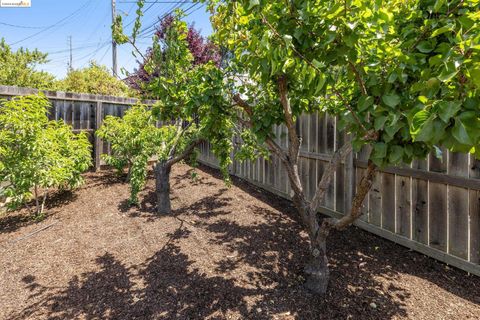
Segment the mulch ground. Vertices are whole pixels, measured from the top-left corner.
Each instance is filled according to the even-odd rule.
[[[0,319],[317,319],[480,319],[480,279],[355,228],[332,234],[328,246],[331,268],[330,288],[326,297],[315,297],[302,289],[302,266],[307,256],[305,235],[296,221],[293,209],[289,202],[237,180],[231,188],[227,188],[214,170],[200,167],[197,180],[191,180],[191,167],[179,165],[174,168],[171,179],[174,214],[170,216],[156,216],[154,208],[153,180],[141,195],[142,203],[138,208],[127,206],[128,188],[111,171],[86,174],[86,184],[77,192],[52,195],[48,209],[48,217],[40,223],[32,222],[24,209],[0,218]]]

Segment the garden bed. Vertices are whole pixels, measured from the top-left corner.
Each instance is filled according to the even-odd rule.
[[[194,182],[191,178],[191,168],[185,165],[177,165],[172,172],[172,201],[174,216],[156,216],[154,209],[153,180],[140,197],[143,201],[138,209],[127,206],[128,188],[110,171],[86,174],[87,183],[77,192],[52,195],[46,219],[38,224],[31,221],[24,209],[0,218],[0,319],[62,319],[81,318],[94,319],[343,319],[477,319],[480,315],[480,278],[472,276],[353,227],[344,232],[331,234],[328,247],[331,267],[331,284],[326,298],[313,297],[302,289],[302,266],[307,255],[306,238],[294,217],[294,210],[289,202],[237,180],[230,189],[225,186],[216,171],[203,167],[197,170],[199,176]]]

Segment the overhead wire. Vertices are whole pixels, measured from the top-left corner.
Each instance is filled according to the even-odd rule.
[[[190,15],[198,10],[202,7],[200,3],[194,3],[188,8],[184,11],[186,17]],[[140,37],[143,38],[148,38],[154,35],[156,31],[155,29],[154,29]],[[159,20],[160,21],[167,16],[173,13],[177,8],[174,9],[160,17]],[[192,9],[196,6],[197,6],[200,5],[199,7],[190,12],[187,12]],[[152,27],[155,28],[155,25]],[[179,8],[182,6],[178,7]]]
[[[171,14],[176,10],[181,8],[184,4],[186,4],[188,0],[184,0],[179,2],[178,5],[174,5],[169,8],[163,15],[158,17],[155,22],[144,28],[140,31],[139,36],[141,38],[148,38],[152,36],[155,32],[155,28],[159,21],[160,21],[166,17]]]
[[[84,62],[83,62],[82,67],[83,67],[91,61],[96,55],[99,51],[106,47],[107,47],[108,50],[109,48],[110,41],[105,41],[91,52],[79,58],[77,58],[77,61],[83,61],[84,59],[88,59]]]
[[[10,27],[18,28],[29,29],[43,29],[48,27],[50,26],[26,26],[11,24],[3,22],[0,22],[0,25],[4,25]]]

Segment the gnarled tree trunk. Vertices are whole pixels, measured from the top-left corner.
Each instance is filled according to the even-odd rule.
[[[321,237],[321,241],[316,240],[311,242],[310,249],[310,258],[304,268],[304,272],[306,277],[305,283],[305,287],[309,290],[317,294],[323,295],[326,293],[328,286],[330,272],[329,274],[328,261],[326,251],[326,244],[327,234]]]
[[[288,95],[288,82],[286,76],[279,76],[278,81],[278,89],[281,104],[283,108],[284,122],[287,129],[289,143],[287,151],[278,145],[272,137],[267,137],[266,143],[270,151],[279,157],[287,173],[293,193],[293,202],[309,235],[310,243],[310,256],[304,270],[306,277],[305,287],[318,295],[324,295],[328,287],[329,277],[328,262],[326,252],[326,243],[329,232],[333,229],[340,230],[353,223],[361,214],[361,206],[371,186],[376,166],[370,162],[365,175],[356,188],[357,192],[353,201],[351,211],[339,220],[327,218],[320,222],[318,221],[317,214],[334,173],[338,166],[352,150],[352,145],[348,142],[334,153],[330,162],[323,172],[322,178],[318,185],[312,200],[308,201],[305,194],[298,170],[298,162],[301,140],[298,134]],[[253,111],[251,106],[237,94],[232,99],[242,108],[250,119],[242,121],[243,125],[253,128],[252,118]],[[377,132],[366,132],[365,141],[374,141],[379,137]]]
[[[193,141],[184,149],[182,153],[175,155],[176,149],[176,144],[172,149],[169,156],[169,159],[167,160],[158,161],[154,166],[155,177],[156,185],[157,207],[157,214],[170,214],[172,211],[171,207],[170,194],[170,174],[172,166],[177,163],[187,158],[193,151],[197,145],[203,141],[202,139],[198,139]]]
[[[170,178],[171,166],[165,161],[160,161],[156,163],[154,168],[156,185],[157,207],[157,214],[170,214],[172,210],[171,208],[170,193]]]

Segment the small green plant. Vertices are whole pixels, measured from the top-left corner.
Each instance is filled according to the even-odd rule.
[[[128,171],[126,181],[130,183],[130,204],[138,204],[138,194],[145,184],[147,173],[147,165],[149,160],[155,155],[161,157],[167,141],[172,139],[175,134],[173,127],[168,125],[161,128],[157,128],[156,123],[157,117],[153,116],[152,112],[146,105],[135,105],[126,112],[123,118],[111,116],[106,117],[101,128],[97,132],[98,136],[111,144],[112,155],[101,155],[106,163],[114,168],[122,175],[126,167]]]
[[[50,104],[44,95],[32,95],[23,97],[18,97],[8,101],[0,101],[0,180],[6,184],[0,195],[9,199],[8,208],[14,209],[33,198],[35,202],[37,219],[42,217],[48,190],[52,188],[68,189],[78,187],[83,181],[81,173],[88,169],[91,164],[91,146],[85,133],[74,134],[70,126],[60,121],[49,121],[47,115]]]

